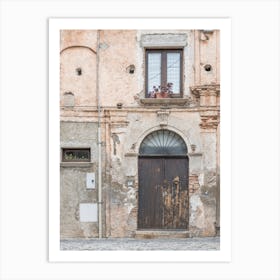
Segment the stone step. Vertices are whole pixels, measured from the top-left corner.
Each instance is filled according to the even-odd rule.
[[[189,231],[181,230],[137,230],[135,233],[135,238],[142,239],[165,238],[188,238],[189,236]]]

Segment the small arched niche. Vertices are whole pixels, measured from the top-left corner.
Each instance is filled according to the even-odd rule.
[[[73,93],[71,92],[65,92],[63,95],[63,105],[66,107],[74,107],[75,105],[75,97]]]

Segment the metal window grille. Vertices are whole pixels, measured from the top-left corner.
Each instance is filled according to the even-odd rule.
[[[62,161],[65,162],[90,162],[90,148],[63,148],[62,151]]]

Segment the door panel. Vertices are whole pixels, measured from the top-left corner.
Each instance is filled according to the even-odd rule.
[[[163,227],[169,229],[187,229],[188,221],[188,162],[186,158],[166,158],[165,161],[165,179],[168,183],[163,190],[163,200],[164,218]]]
[[[148,158],[141,158],[139,161],[139,184],[141,187],[139,190],[139,215],[138,222],[139,228],[161,228],[161,222],[160,220],[162,208],[161,201],[161,189],[160,191],[163,175],[164,177],[164,162],[162,159]]]
[[[147,228],[160,229],[186,229],[188,224],[188,158],[171,158],[159,157],[155,158],[151,157],[141,157],[139,160],[139,200],[138,223],[138,228],[149,229]]]

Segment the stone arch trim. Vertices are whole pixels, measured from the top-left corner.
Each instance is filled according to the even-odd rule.
[[[163,129],[161,126],[155,126],[146,130],[140,135],[139,135],[135,144],[135,151],[138,153],[140,146],[142,142],[145,138],[147,136],[151,133],[161,129]],[[179,130],[175,127],[168,125],[164,127],[164,129],[172,131],[173,132],[179,135],[184,141],[187,147],[188,151],[191,151],[191,142],[188,136],[183,133],[183,132]]]
[[[184,155],[186,156],[188,152],[186,143],[182,137],[170,130],[163,128],[164,129],[157,130],[147,135],[141,143],[139,151],[139,155],[143,156],[156,155]]]
[[[79,45],[72,45],[74,46],[69,46],[61,50],[60,53],[61,54],[65,51],[69,49],[76,48],[84,48],[89,50],[96,55],[96,51],[91,48],[87,46]]]

